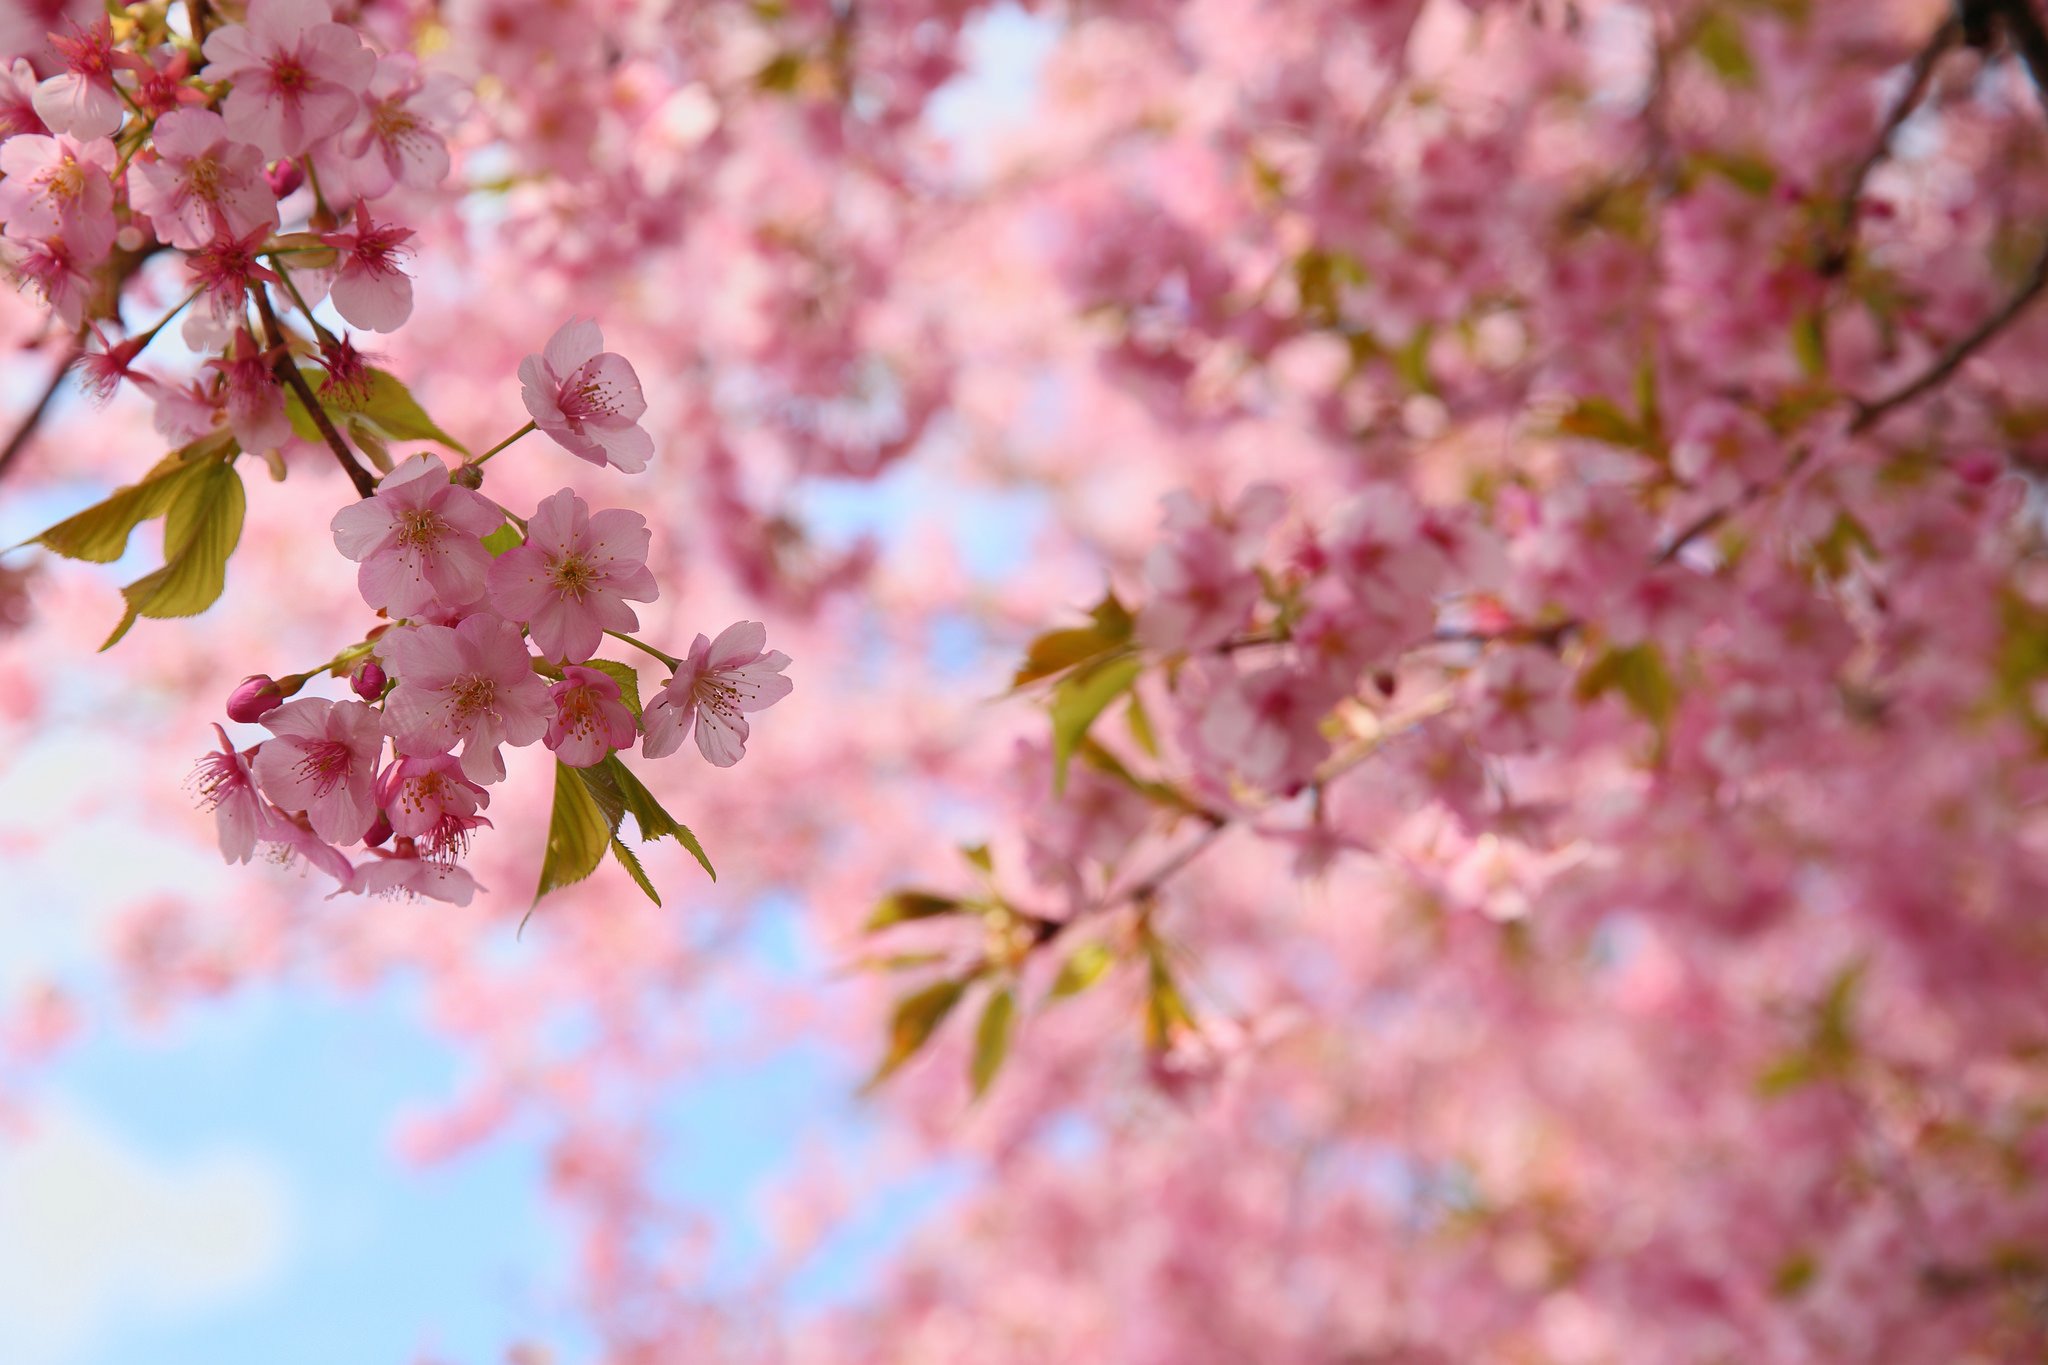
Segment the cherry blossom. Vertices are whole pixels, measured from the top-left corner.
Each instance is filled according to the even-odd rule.
[[[543,657],[561,661],[585,661],[597,651],[605,631],[631,632],[640,626],[629,601],[655,601],[659,590],[645,563],[652,535],[642,514],[618,509],[590,512],[587,504],[567,487],[541,501],[528,524],[525,542],[502,555],[489,567],[488,586],[493,609],[526,626]]]
[[[603,350],[602,332],[593,321],[573,318],[554,333],[541,354],[526,356],[519,368],[524,405],[539,429],[572,453],[597,465],[609,464],[629,473],[642,471],[653,449],[651,436],[637,424],[647,407],[638,378],[625,357]]]
[[[360,564],[358,587],[367,603],[396,617],[417,617],[437,606],[455,610],[476,603],[483,595],[491,560],[480,539],[503,523],[503,514],[477,493],[450,483],[448,467],[434,455],[421,453],[394,469],[380,484],[376,496],[341,509],[330,523],[336,546],[344,555]]]
[[[259,842],[271,841],[279,824],[257,792],[248,756],[236,750],[219,724],[214,725],[221,748],[203,757],[193,771],[192,784],[203,808],[215,814],[222,858],[234,863],[249,863]]]
[[[373,791],[378,754],[384,739],[379,714],[361,702],[305,699],[285,703],[266,714],[261,722],[275,737],[261,744],[254,763],[255,776],[264,794],[287,812],[304,812],[313,833],[327,843],[349,843],[361,838],[377,815]]]
[[[459,761],[450,753],[400,757],[379,775],[376,787],[377,800],[395,834],[412,839],[425,857],[451,860],[465,851],[472,830],[490,826],[490,821],[476,813],[490,802],[487,790],[463,776]]]
[[[463,618],[458,626],[419,625],[390,633],[379,647],[399,684],[385,701],[385,720],[400,755],[427,756],[449,752],[459,741],[462,774],[474,783],[487,784],[505,779],[501,745],[522,746],[543,738],[553,711],[546,684],[534,673],[518,626],[485,612]]]
[[[112,143],[104,138],[82,141],[61,134],[49,137],[18,134],[0,145],[0,220],[10,238],[62,238],[68,249],[87,260],[98,261],[112,246],[115,233],[112,186],[109,175],[117,162]]]
[[[171,245],[196,252],[221,234],[238,241],[280,225],[276,201],[263,178],[263,155],[256,147],[230,139],[222,116],[208,109],[176,109],[158,119],[153,135],[155,157],[134,163],[128,179],[130,199],[136,211],[150,218],[159,238]]]
[[[631,749],[639,732],[633,715],[621,699],[620,682],[602,670],[570,664],[563,669],[564,678],[548,689],[555,708],[544,741],[561,762],[573,767],[588,767],[602,761],[611,751]]]
[[[766,632],[763,623],[742,621],[725,628],[714,641],[698,635],[680,667],[645,708],[643,754],[654,759],[673,753],[689,736],[694,720],[698,747],[706,760],[719,767],[731,767],[743,756],[751,727],[745,715],[765,709],[790,694],[794,684],[782,674],[792,660],[780,651],[764,651]]]
[[[246,24],[222,26],[208,35],[203,49],[208,63],[200,74],[203,79],[230,83],[231,89],[221,111],[231,136],[258,146],[267,157],[297,156],[318,140],[342,130],[356,114],[360,96],[374,73],[376,57],[353,30],[333,22],[325,0],[250,0]]]
[[[117,70],[145,68],[141,58],[115,49],[110,22],[103,15],[91,28],[73,36],[53,32],[50,41],[64,57],[68,70],[39,83],[34,98],[36,112],[52,131],[82,140],[111,137],[122,128],[127,112],[113,81]]]
[[[370,331],[391,332],[401,326],[412,311],[412,280],[397,263],[407,253],[404,242],[414,234],[410,228],[373,224],[366,205],[358,204],[354,231],[325,234],[321,240],[338,251],[339,259],[329,293],[336,309],[350,323]]]

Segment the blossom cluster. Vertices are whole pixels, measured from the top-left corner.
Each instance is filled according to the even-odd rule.
[[[412,894],[466,904],[477,888],[459,861],[475,829],[488,826],[489,788],[507,776],[502,750],[542,742],[566,768],[589,769],[638,744],[650,759],[673,754],[692,733],[705,760],[724,768],[739,762],[751,731],[747,717],[789,694],[788,655],[766,650],[763,624],[739,621],[711,640],[700,633],[680,660],[631,636],[641,625],[630,603],[655,601],[660,591],[646,563],[652,535],[644,515],[623,509],[597,510],[566,486],[518,518],[478,491],[481,460],[452,471],[438,455],[422,452],[398,465],[369,497],[341,509],[332,520],[333,544],[358,567],[361,598],[387,622],[336,660],[359,699],[284,699],[307,680],[251,676],[229,698],[229,719],[264,724],[272,736],[245,751],[226,740],[200,763],[196,782],[217,819],[222,854],[246,863],[260,844],[333,875],[343,891]],[[580,457],[626,454],[637,470],[649,437],[635,420],[646,407],[637,376],[625,357],[606,351],[595,323],[573,319],[520,368],[531,424]],[[672,674],[642,710],[632,666],[594,657],[608,634],[669,664]],[[354,866],[338,847],[359,844],[369,856]]]

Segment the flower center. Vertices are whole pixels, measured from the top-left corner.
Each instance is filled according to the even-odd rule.
[[[302,758],[296,769],[302,776],[314,783],[316,796],[325,796],[348,775],[352,767],[352,757],[346,743],[334,740],[309,741],[302,750]]]
[[[281,95],[294,98],[303,93],[310,83],[310,76],[295,55],[272,58],[270,65],[270,77],[273,90]]]
[[[481,711],[487,711],[492,707],[495,697],[495,680],[478,674],[471,674],[458,679],[450,686],[449,691],[454,701],[458,718],[465,718]]]
[[[400,546],[407,549],[430,550],[447,530],[446,525],[438,513],[430,509],[415,509],[402,512],[398,518],[397,537]]]
[[[549,573],[550,581],[563,596],[580,600],[593,586],[596,575],[591,565],[579,554],[572,552],[551,563]]]

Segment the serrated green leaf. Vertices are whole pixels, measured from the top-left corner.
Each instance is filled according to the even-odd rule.
[[[1003,987],[989,997],[977,1027],[970,1068],[973,1096],[978,1099],[986,1092],[1005,1060],[1010,1042],[1015,1009],[1014,994],[1008,987]]]
[[[637,671],[629,665],[606,659],[589,659],[581,665],[604,673],[619,684],[622,700],[637,721],[641,718],[642,710]]]
[[[963,901],[938,893],[912,889],[891,893],[879,903],[864,925],[864,932],[874,932],[897,924],[956,913],[963,908]]]
[[[670,815],[615,753],[595,767],[605,771],[620,792],[626,810],[634,816],[643,840],[650,841],[666,836],[674,838],[690,852],[715,883],[716,873],[704,849],[690,829]]]
[[[367,370],[367,391],[358,397],[336,391],[323,391],[324,370],[302,366],[300,372],[336,425],[369,425],[389,440],[431,440],[465,456],[468,449],[438,426],[394,375],[378,369]],[[321,441],[320,432],[293,389],[286,392],[287,415],[296,434],[309,441]]]
[[[489,534],[483,537],[481,541],[484,548],[495,558],[524,543],[524,538],[518,528],[507,522]]]
[[[886,1053],[881,1063],[864,1088],[870,1090],[879,1085],[919,1052],[959,1001],[969,983],[968,979],[950,980],[936,982],[899,1000],[892,1011]]]
[[[585,879],[597,868],[611,842],[613,830],[584,777],[585,770],[574,769],[558,760],[552,812],[535,904],[549,892]]]
[[[195,616],[216,602],[224,587],[226,566],[239,542],[246,509],[246,495],[239,475],[229,462],[204,464],[198,473],[179,481],[166,510],[165,566],[123,588],[126,610],[123,619],[102,647],[103,651],[118,642],[140,616],[159,619]]]
[[[203,461],[187,461],[175,452],[158,463],[141,481],[118,489],[105,500],[55,524],[32,539],[36,543],[64,557],[93,563],[110,563],[124,555],[131,532],[142,522],[164,515],[181,485],[209,466]]]
[[[633,880],[655,905],[661,905],[661,899],[639,860],[630,848],[615,835],[610,842],[610,848],[615,858],[627,871]]]
[[[1107,945],[1098,942],[1083,944],[1072,953],[1062,965],[1049,991],[1048,1000],[1064,999],[1082,993],[1102,979],[1114,963],[1115,957]]]
[[[1120,656],[1080,671],[1063,680],[1052,695],[1051,710],[1055,795],[1063,794],[1070,760],[1093,722],[1111,702],[1130,688],[1143,670],[1141,661],[1133,656]]]

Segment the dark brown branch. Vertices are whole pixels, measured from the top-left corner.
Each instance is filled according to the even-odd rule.
[[[27,446],[67,375],[81,354],[80,348],[73,344],[66,352],[40,393],[0,451],[0,477],[3,477],[21,451]]]
[[[1832,273],[1844,266],[1857,229],[1857,207],[1869,177],[1890,153],[1895,134],[1923,100],[1938,59],[1953,45],[1960,31],[1960,23],[1952,16],[1938,27],[1915,56],[1910,67],[1907,83],[1889,110],[1872,147],[1852,171],[1842,197],[1835,237],[1823,257],[1823,272]]]
[[[266,344],[276,351],[275,368],[278,378],[296,395],[353,484],[360,498],[369,498],[375,495],[375,479],[359,463],[298,369],[266,292],[259,287],[252,290],[266,334]]]
[[[2004,305],[1964,336],[1958,339],[1921,375],[1880,398],[1860,403],[1849,431],[1860,435],[1897,409],[1912,402],[1946,381],[1963,363],[2005,329],[2048,285],[2048,245],[2044,245],[2025,280]]]
[[[2038,97],[2043,103],[2044,113],[2048,113],[2048,34],[2029,0],[1991,0],[1991,6],[2003,21],[2017,53],[2029,72]]]

